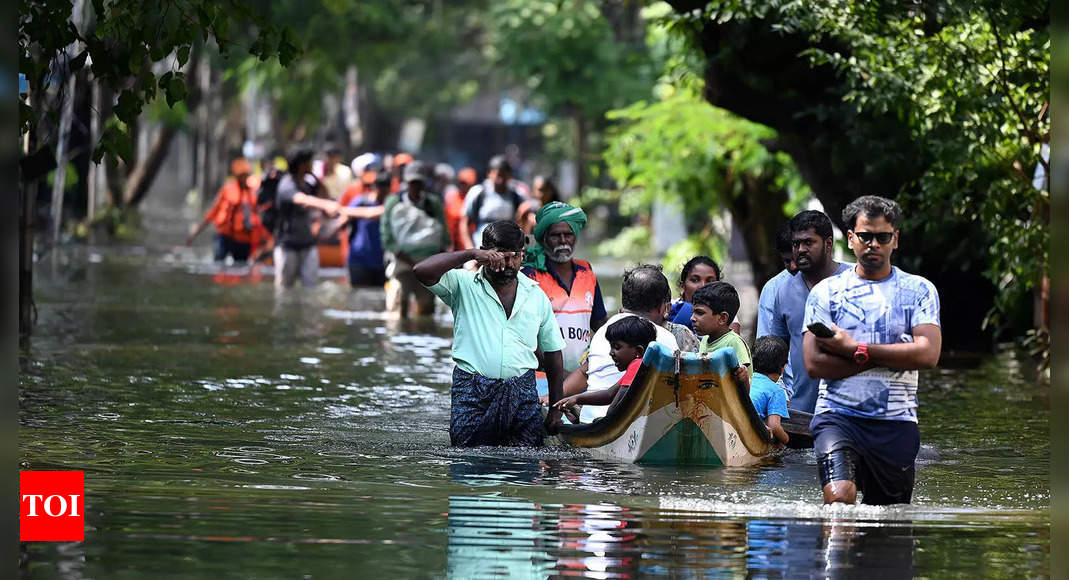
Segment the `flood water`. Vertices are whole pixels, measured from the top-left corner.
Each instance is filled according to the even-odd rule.
[[[38,264],[36,297],[39,317],[35,335],[20,357],[20,470],[84,470],[86,531],[84,543],[24,543],[22,573],[31,577],[490,577],[581,576],[612,579],[661,574],[674,577],[1046,577],[1050,559],[1048,390],[1024,379],[1021,362],[1012,352],[922,374],[920,424],[923,445],[912,506],[822,508],[813,451],[796,451],[750,468],[696,468],[626,465],[596,461],[577,450],[451,449],[448,444],[451,327],[448,318],[404,323],[384,320],[382,292],[350,292],[345,285],[326,279],[315,289],[276,298],[270,279],[217,273],[212,266],[169,254],[163,257],[134,249],[74,249]]]

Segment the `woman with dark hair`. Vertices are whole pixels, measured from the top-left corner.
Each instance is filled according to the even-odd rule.
[[[711,258],[707,256],[694,256],[683,267],[679,278],[680,298],[672,304],[666,319],[677,324],[681,324],[693,330],[691,321],[692,309],[691,302],[693,294],[698,288],[713,282],[721,281],[721,270],[719,265]]]

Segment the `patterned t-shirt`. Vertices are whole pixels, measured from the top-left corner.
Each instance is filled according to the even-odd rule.
[[[939,325],[940,300],[935,286],[928,280],[893,267],[891,275],[883,280],[873,281],[860,279],[853,268],[824,280],[815,286],[807,299],[803,328],[815,322],[821,322],[828,326],[832,323],[845,330],[859,343],[886,344],[913,342],[912,329],[923,324]],[[821,379],[815,413],[834,412],[858,417],[917,422],[917,392],[918,374],[916,370],[904,371],[881,368],[873,368],[856,375],[838,380]]]

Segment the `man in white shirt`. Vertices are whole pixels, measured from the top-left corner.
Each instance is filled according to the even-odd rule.
[[[665,345],[674,351],[679,348],[676,339],[670,331],[664,327],[667,299],[670,295],[670,286],[659,266],[642,265],[624,273],[622,285],[622,309],[595,332],[591,340],[587,361],[566,378],[564,385],[564,397],[587,391],[602,390],[612,387],[622,378],[625,372],[618,370],[609,353],[610,349],[605,330],[614,322],[629,316],[641,316],[653,322],[656,332],[656,341]],[[583,423],[605,415],[608,406],[587,406],[583,408],[580,418]]]

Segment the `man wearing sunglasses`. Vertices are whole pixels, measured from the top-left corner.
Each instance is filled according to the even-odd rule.
[[[820,378],[819,396],[811,426],[825,503],[854,503],[860,489],[863,503],[881,505],[910,502],[915,478],[914,462],[920,445],[917,418],[918,369],[934,368],[941,353],[940,304],[937,289],[925,278],[907,273],[891,264],[892,252],[898,247],[901,210],[896,202],[877,196],[862,196],[851,203],[843,210],[843,220],[848,229],[848,240],[859,263],[854,268],[819,283],[808,297],[804,325],[819,323],[835,331],[831,338],[821,338],[808,331],[804,337],[804,361],[809,375]]]
[[[789,365],[792,375],[783,377],[791,409],[812,413],[817,399],[818,381],[806,373],[803,357],[803,322],[805,315],[805,304],[812,288],[824,279],[850,269],[851,265],[837,262],[833,259],[833,225],[830,218],[821,211],[807,210],[795,215],[790,222],[790,235],[793,260],[799,274],[783,281],[776,290],[774,297],[758,308],[764,308],[767,324],[763,324],[759,336],[768,335],[777,336],[789,344]]]

